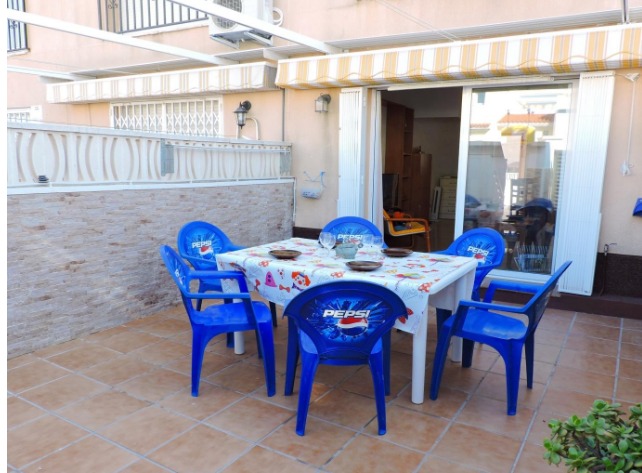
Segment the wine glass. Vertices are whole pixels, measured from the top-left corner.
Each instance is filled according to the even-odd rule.
[[[365,234],[361,236],[361,242],[360,255],[366,260],[370,259],[370,255],[372,251],[373,243],[373,234]]]
[[[336,242],[336,237],[333,233],[329,232],[321,232],[319,237],[319,241],[326,250],[326,256],[330,256],[331,252],[330,251],[334,246]]]
[[[383,244],[383,237],[381,236],[377,236],[373,235],[372,242],[372,250],[373,260],[376,261],[381,261],[383,258],[382,250]]]

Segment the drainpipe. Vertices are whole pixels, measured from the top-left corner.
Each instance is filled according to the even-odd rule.
[[[622,0],[622,23],[627,24],[631,23],[630,22],[630,17],[629,13],[628,0]]]

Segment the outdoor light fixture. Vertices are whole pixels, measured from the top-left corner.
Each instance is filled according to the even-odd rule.
[[[321,94],[315,101],[315,112],[328,112],[328,105],[331,100],[331,96],[328,94]]]
[[[234,112],[236,115],[236,119],[238,127],[241,128],[246,124],[247,113],[251,108],[251,104],[248,100],[240,103],[238,108]]]

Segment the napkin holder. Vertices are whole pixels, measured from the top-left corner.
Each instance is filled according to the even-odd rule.
[[[358,248],[358,245],[354,243],[341,243],[335,247],[335,251],[337,256],[338,257],[346,259],[355,259]]]

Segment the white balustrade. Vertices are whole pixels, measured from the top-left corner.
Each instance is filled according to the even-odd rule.
[[[274,179],[291,177],[291,144],[283,142],[273,142],[171,135],[104,128],[32,123],[8,123],[7,144],[7,188],[9,193],[31,192],[36,189],[48,188],[54,192],[61,187],[76,187],[88,190],[93,188],[114,185],[136,185],[171,184]],[[169,159],[166,163],[173,164],[173,173],[163,173],[161,162],[161,149],[164,145]],[[49,183],[38,183],[38,176],[47,176]]]

